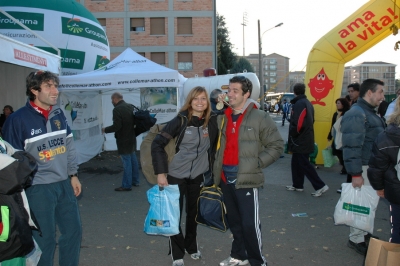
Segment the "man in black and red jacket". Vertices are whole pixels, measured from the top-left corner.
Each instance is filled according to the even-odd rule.
[[[288,150],[293,153],[291,162],[292,178],[293,185],[285,187],[290,191],[303,191],[304,181],[304,175],[309,180],[316,191],[310,194],[315,197],[319,197],[330,188],[321,180],[315,169],[311,164],[309,160],[309,154],[314,152],[314,130],[313,126],[314,120],[314,109],[312,105],[305,95],[305,85],[302,83],[298,83],[294,85],[294,93],[296,97],[291,101],[292,107],[291,117],[289,129]]]

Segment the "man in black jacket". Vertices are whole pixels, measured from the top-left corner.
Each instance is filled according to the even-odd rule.
[[[318,197],[328,190],[329,188],[320,178],[309,160],[309,154],[314,153],[314,131],[313,127],[314,119],[314,109],[305,94],[305,85],[302,83],[298,83],[294,85],[294,94],[296,97],[291,101],[292,107],[289,129],[288,150],[292,152],[291,168],[292,172],[292,180],[293,184],[290,186],[286,186],[286,189],[290,191],[303,191],[304,181],[304,176],[307,177],[316,191],[310,194],[315,197]]]
[[[110,133],[115,132],[115,135],[118,151],[122,159],[124,170],[122,183],[122,187],[115,188],[115,191],[131,191],[131,186],[139,186],[139,170],[138,163],[135,151],[136,151],[136,138],[134,128],[134,115],[133,113],[134,109],[133,105],[129,104],[124,101],[121,93],[116,92],[111,95],[112,104],[114,105],[113,114],[113,125],[102,129],[103,133]]]

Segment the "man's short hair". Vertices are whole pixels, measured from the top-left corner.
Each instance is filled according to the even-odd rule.
[[[301,83],[296,83],[293,88],[293,92],[297,95],[304,95],[305,93],[305,84]]]
[[[349,88],[353,88],[354,91],[360,91],[360,84],[356,82],[350,84],[346,87]]]
[[[117,99],[122,100],[123,99],[123,95],[121,93],[117,92],[116,92],[112,94],[111,97],[113,99]]]
[[[371,90],[372,92],[376,92],[377,88],[377,85],[381,85],[384,86],[384,82],[380,80],[376,79],[367,79],[363,81],[360,87],[360,93],[359,95],[361,98],[364,97],[368,90]]]
[[[40,71],[32,72],[27,76],[26,81],[26,94],[29,98],[30,101],[34,101],[36,97],[31,91],[32,89],[40,92],[41,90],[40,86],[41,86],[43,82],[53,81],[58,87],[59,81],[59,79],[57,75],[49,71],[45,71],[39,70]]]
[[[230,83],[240,83],[242,86],[242,91],[243,91],[242,95],[243,95],[249,91],[251,96],[253,85],[252,87],[252,83],[248,78],[238,75],[240,76],[235,76],[230,79],[229,82]]]

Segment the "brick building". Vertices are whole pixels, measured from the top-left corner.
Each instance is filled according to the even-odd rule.
[[[177,69],[184,77],[202,76],[204,69],[212,67],[216,68],[216,13],[215,0],[89,0],[76,0],[90,10],[105,29],[109,40],[112,60],[128,47],[129,47],[138,53],[155,62],[170,68]]]
[[[289,58],[275,53],[273,53],[268,55],[262,54],[261,58],[262,62],[264,83],[266,88],[266,92],[287,92],[290,90],[289,71]],[[259,61],[258,54],[251,54],[244,57],[251,63],[258,77],[259,75]]]

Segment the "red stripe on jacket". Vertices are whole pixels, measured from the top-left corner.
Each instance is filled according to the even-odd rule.
[[[302,127],[304,120],[306,116],[306,108],[304,108],[300,114],[298,121],[297,128],[297,132],[299,133]]]

